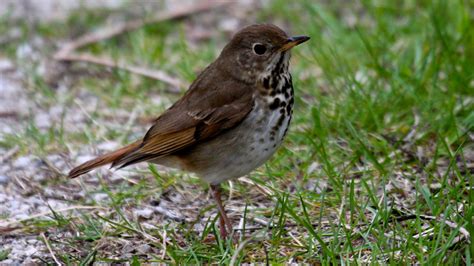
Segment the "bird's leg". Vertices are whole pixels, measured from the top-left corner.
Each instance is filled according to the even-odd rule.
[[[232,233],[233,229],[231,221],[229,219],[226,214],[221,198],[221,189],[220,185],[210,185],[210,186],[214,199],[215,200],[219,211],[220,225],[220,231],[221,235],[224,239],[228,236],[227,235]],[[227,231],[226,229],[227,226]]]

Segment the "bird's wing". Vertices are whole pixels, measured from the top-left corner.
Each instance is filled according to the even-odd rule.
[[[149,130],[143,139],[141,145],[131,152],[113,163],[113,166],[123,167],[132,164],[153,159],[174,153],[201,142],[213,138],[226,130],[234,127],[242,121],[253,108],[253,92],[249,86],[240,84],[231,80],[224,81],[220,83],[207,84],[198,80],[184,96],[164,113],[156,119],[155,123]],[[201,85],[207,85],[212,86],[205,89]],[[227,86],[225,89],[216,86]]]

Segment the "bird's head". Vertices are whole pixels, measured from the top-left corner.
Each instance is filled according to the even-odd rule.
[[[256,24],[244,28],[237,32],[223,50],[218,60],[220,68],[224,68],[227,72],[237,78],[250,83],[255,82],[258,77],[273,71],[276,68],[283,68],[281,71],[287,70],[290,56],[290,49],[310,39],[308,36],[299,36],[289,37],[283,30],[276,26],[271,24]]]

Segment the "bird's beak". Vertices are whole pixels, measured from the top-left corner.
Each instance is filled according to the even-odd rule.
[[[288,38],[286,43],[278,50],[281,52],[286,51],[292,48],[293,47],[298,45],[309,40],[311,38],[307,36],[302,35],[304,36],[296,36]]]

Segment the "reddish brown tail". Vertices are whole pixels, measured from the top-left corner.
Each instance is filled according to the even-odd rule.
[[[142,141],[138,141],[112,152],[105,154],[94,159],[86,162],[76,167],[69,172],[68,177],[70,178],[74,178],[84,174],[98,167],[112,163],[133,151],[140,146],[141,142]]]

